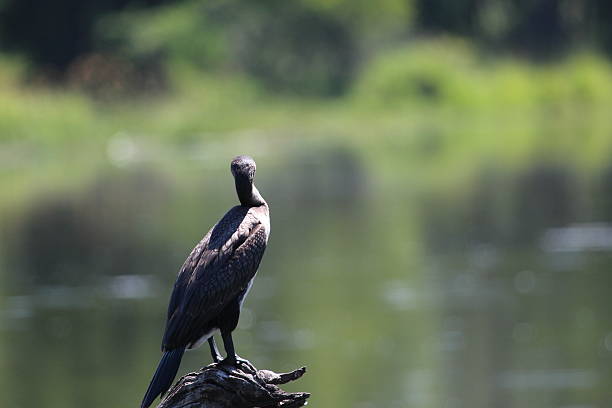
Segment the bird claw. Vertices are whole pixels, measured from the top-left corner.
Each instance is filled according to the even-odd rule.
[[[253,365],[248,360],[238,357],[240,356],[231,357],[229,356],[219,362],[219,364],[224,365],[228,365],[236,367],[246,366],[251,371],[255,372],[257,371]]]

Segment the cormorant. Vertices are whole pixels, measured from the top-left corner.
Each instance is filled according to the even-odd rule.
[[[141,404],[141,408],[147,408],[157,396],[165,393],[173,382],[185,350],[195,348],[207,340],[215,364],[221,359],[212,334],[220,330],[227,356],[222,362],[235,365],[242,361],[235,352],[231,334],[237,325],[242,304],[251,286],[266,246],[270,230],[269,210],[267,204],[253,183],[256,169],[255,161],[249,156],[238,156],[231,161],[231,168],[240,205],[231,208],[194,248],[180,270],[170,298],[165,331],[162,343],[162,357]]]

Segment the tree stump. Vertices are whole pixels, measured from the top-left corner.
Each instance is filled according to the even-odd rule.
[[[279,374],[266,370],[259,370],[247,362],[242,362],[237,366],[233,366],[216,363],[211,364],[197,371],[183,376],[170,390],[158,406],[158,408],[270,408],[278,407],[291,408],[304,406],[310,394],[304,392],[288,393],[280,389],[277,385],[287,383],[298,379],[305,373],[306,368],[302,367],[292,372]]]

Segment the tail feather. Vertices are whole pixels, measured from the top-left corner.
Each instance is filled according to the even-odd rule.
[[[177,373],[185,348],[177,348],[177,349],[166,351],[162,357],[141,404],[141,408],[148,408],[158,395],[163,395],[170,387]]]

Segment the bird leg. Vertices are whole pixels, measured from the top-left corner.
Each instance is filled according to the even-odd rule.
[[[208,341],[213,361],[217,363],[221,360],[222,356],[220,354],[218,350],[213,336],[212,336],[208,338]]]
[[[231,334],[231,332],[222,332],[222,337],[227,355],[227,357],[221,361],[221,364],[233,365],[234,366],[245,365],[251,368],[253,368],[252,364],[247,360],[240,358],[235,352],[233,341]]]

